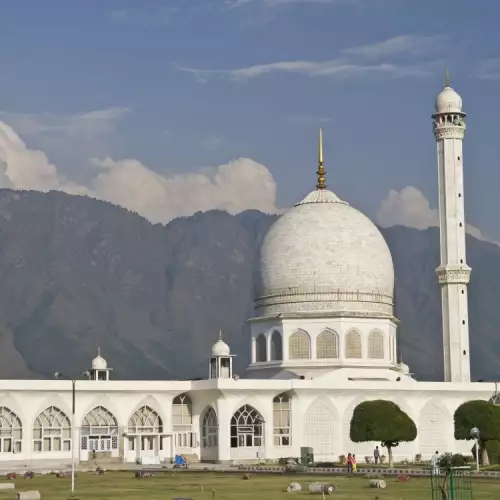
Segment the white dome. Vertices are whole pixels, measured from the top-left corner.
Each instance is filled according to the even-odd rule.
[[[229,356],[230,354],[230,349],[228,345],[222,339],[222,332],[219,332],[219,337],[217,341],[212,347],[212,356],[216,357],[225,356]]]
[[[311,312],[346,311],[361,313],[377,313],[393,316],[394,269],[390,251],[384,238],[370,219],[326,189],[317,189],[279,218],[272,226],[265,237],[260,251],[260,264],[256,278],[256,297],[255,306],[259,316],[289,312]]]
[[[92,361],[92,369],[97,370],[103,370],[107,369],[107,363],[105,359],[100,355],[100,349],[98,349],[98,355]]]
[[[461,113],[463,108],[462,104],[462,100],[458,93],[453,90],[448,84],[437,97],[435,103],[435,113],[451,113],[456,112]]]

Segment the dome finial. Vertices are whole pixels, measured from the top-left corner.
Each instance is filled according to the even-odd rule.
[[[318,177],[318,182],[316,186],[318,190],[321,189],[326,189],[325,178],[325,170],[323,164],[323,137],[322,130],[320,127],[319,131],[318,158],[318,169],[317,173]]]
[[[100,346],[99,348],[98,346],[97,351],[98,356],[100,356]]]
[[[220,329],[219,334],[218,340],[222,340],[222,329],[221,331]]]
[[[450,70],[446,69],[445,78],[445,87],[450,87],[450,78],[449,71]]]

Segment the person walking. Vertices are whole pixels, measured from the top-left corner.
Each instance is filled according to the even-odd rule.
[[[355,473],[357,472],[357,468],[356,457],[353,453],[352,460],[352,472]]]
[[[380,453],[379,448],[380,447],[376,446],[373,453],[374,459],[375,464],[378,464],[380,460]]]
[[[348,475],[353,473],[353,459],[351,453],[348,453],[347,460],[347,471]]]

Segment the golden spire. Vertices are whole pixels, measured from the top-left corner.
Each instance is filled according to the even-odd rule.
[[[445,83],[445,87],[450,87],[450,77],[448,69],[446,69]]]
[[[322,130],[320,127],[319,132],[319,137],[318,160],[318,169],[317,173],[318,177],[317,189],[326,189],[325,178],[325,170],[323,164],[323,137]]]

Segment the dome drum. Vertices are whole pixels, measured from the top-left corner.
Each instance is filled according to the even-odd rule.
[[[254,306],[259,316],[265,316],[280,313],[294,312],[298,313],[317,312],[349,313],[356,315],[355,313],[380,315],[393,317],[394,302],[392,295],[385,295],[378,293],[346,292],[334,291],[326,289],[322,291],[317,289],[312,290],[296,289],[269,290],[268,295],[256,298]]]

